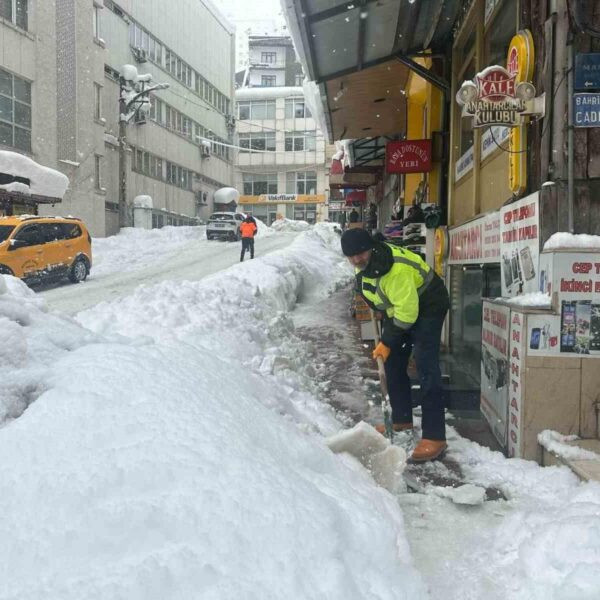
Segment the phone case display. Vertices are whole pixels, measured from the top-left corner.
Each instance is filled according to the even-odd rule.
[[[528,246],[520,250],[519,254],[522,267],[522,271],[524,275],[526,282],[534,279],[536,274],[530,247]]]
[[[563,301],[561,313],[561,335],[560,352],[574,352],[576,337],[576,302],[569,302]]]
[[[600,304],[592,304],[591,307],[590,332],[591,337],[590,342],[590,351],[595,352],[600,352]]]

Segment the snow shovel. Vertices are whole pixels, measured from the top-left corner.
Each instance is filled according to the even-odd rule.
[[[382,408],[384,419],[385,435],[393,445],[393,435],[394,435],[392,419],[392,410],[388,391],[383,359],[381,357],[377,357],[377,362],[378,372],[382,396]],[[375,345],[379,344],[380,340],[379,330],[379,326],[373,310],[370,309],[374,332]]]

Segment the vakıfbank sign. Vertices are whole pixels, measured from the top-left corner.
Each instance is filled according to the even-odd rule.
[[[305,194],[263,194],[259,195],[240,195],[239,204],[282,204],[291,203],[296,204],[301,203],[316,204],[325,202],[325,194],[319,194],[314,195]]]

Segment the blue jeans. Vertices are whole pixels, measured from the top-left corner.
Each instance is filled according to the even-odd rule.
[[[390,355],[385,363],[385,369],[394,423],[412,423],[412,403],[410,381],[407,372],[408,361],[413,350],[421,389],[422,423],[423,438],[437,440],[445,440],[445,420],[440,367],[439,361],[441,334],[446,312],[442,314],[418,318],[414,325],[401,338],[397,338],[392,346]]]

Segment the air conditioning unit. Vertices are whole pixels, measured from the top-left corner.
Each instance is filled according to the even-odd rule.
[[[134,118],[133,120],[134,124],[142,125],[147,123],[146,114],[145,112],[139,110],[135,112]]]
[[[235,123],[236,121],[234,116],[230,114],[226,115],[225,114],[226,126],[226,127],[231,128],[235,128]]]
[[[209,141],[207,140],[202,140],[200,148],[201,156],[201,157],[205,158],[209,158],[211,154],[211,145]]]
[[[144,48],[136,47],[132,47],[132,53],[136,62],[140,63],[144,63],[147,62],[148,56],[147,57],[147,52]]]

